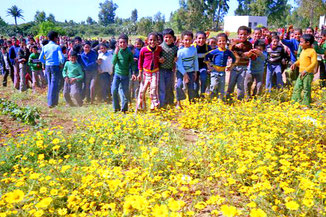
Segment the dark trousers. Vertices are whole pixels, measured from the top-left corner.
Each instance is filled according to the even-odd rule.
[[[322,87],[326,87],[326,75],[325,62],[321,61],[319,61],[320,78],[320,86]]]
[[[4,71],[3,77],[4,75],[3,80],[3,85],[4,87],[8,85],[7,84],[8,77],[9,75],[13,83],[14,81],[14,71],[13,67],[11,67],[8,69],[4,68],[3,71],[4,69],[3,73]]]

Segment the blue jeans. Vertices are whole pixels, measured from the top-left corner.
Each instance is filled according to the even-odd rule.
[[[106,72],[98,74],[99,83],[100,89],[100,99],[103,101],[107,102],[109,97],[109,92],[110,78],[110,74]]]
[[[232,70],[230,76],[230,80],[227,91],[227,98],[230,98],[230,93],[231,95],[234,91],[235,85],[237,85],[237,98],[240,100],[244,98],[244,80],[246,75],[247,67],[248,66],[235,66]]]
[[[186,99],[186,96],[183,90],[183,77],[182,73],[178,71],[177,74],[176,94],[177,101],[180,101]],[[194,73],[196,72],[187,72],[187,73],[189,77],[189,81],[186,85],[188,90],[188,95],[189,101],[193,101],[193,100],[195,97],[195,79],[194,81],[195,76]]]
[[[159,91],[160,107],[164,107],[167,104],[173,104],[174,98],[173,87],[174,79],[174,75],[172,70],[166,69],[160,69]]]
[[[59,97],[59,85],[62,75],[61,75],[59,66],[46,66],[46,68],[45,68],[48,84],[48,94],[47,98],[48,102],[48,106],[54,106],[58,105]]]
[[[127,99],[129,87],[129,77],[128,75],[124,75],[114,74],[111,91],[113,100],[113,107],[114,111],[119,111],[121,107],[122,107],[121,111],[127,111],[128,109],[128,99]],[[119,100],[119,92],[122,106],[120,107]],[[122,91],[119,91],[119,86],[121,86]]]
[[[216,96],[220,99],[223,99],[225,92],[225,73],[223,70],[222,72],[212,71],[211,74],[210,95],[211,99],[212,98]]]
[[[199,71],[197,80],[195,82],[195,91],[196,97],[199,97],[199,88],[202,96],[203,94],[204,96],[205,91],[206,93],[207,83],[207,77],[208,79],[207,69],[203,68],[201,69],[199,70],[201,71]]]
[[[277,65],[267,64],[266,84],[266,89],[270,92],[273,85],[272,83],[272,79],[274,72],[276,75],[276,82],[277,88],[279,88],[283,87],[282,73],[281,69],[281,65]]]

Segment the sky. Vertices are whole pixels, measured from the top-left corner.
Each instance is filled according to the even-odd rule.
[[[37,10],[40,11],[44,11],[48,16],[51,12],[57,21],[74,20],[72,21],[78,22],[85,21],[89,15],[91,17],[96,21],[98,20],[99,4],[105,0],[0,0],[1,4],[0,13],[0,17],[6,21],[7,23],[14,24],[14,18],[10,16],[7,16],[7,9],[14,5],[23,10],[24,20],[18,18],[18,24],[28,22],[34,20],[34,16]],[[149,16],[152,16],[159,11],[168,19],[171,12],[176,11],[179,7],[179,0],[112,0],[119,6],[116,11],[116,15],[121,18],[129,18],[132,10],[136,8],[138,11],[138,18]],[[237,8],[238,4],[237,0],[230,0],[229,3],[230,9],[227,15],[234,15],[234,10]],[[290,0],[292,3],[294,0]]]

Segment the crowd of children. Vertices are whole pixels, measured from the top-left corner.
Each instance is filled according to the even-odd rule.
[[[316,72],[320,72],[321,86],[326,87],[325,63],[326,39],[326,30],[318,32],[309,27],[304,32],[300,29],[294,29],[291,25],[287,30],[281,29],[275,32],[271,32],[266,28],[256,28],[252,31],[249,27],[240,26],[237,32],[237,38],[229,40],[227,33],[221,33],[214,37],[208,38],[209,34],[199,30],[194,36],[192,31],[184,31],[180,38],[176,37],[172,29],[166,29],[161,33],[149,33],[145,42],[138,37],[132,46],[127,35],[121,34],[117,40],[82,40],[79,36],[72,39],[68,37],[59,37],[56,32],[51,31],[47,38],[42,37],[35,40],[30,36],[26,39],[22,37],[18,40],[14,37],[7,39],[1,38],[0,44],[1,48],[0,59],[3,73],[3,86],[7,86],[9,76],[12,80],[15,88],[24,91],[30,86],[34,93],[48,86],[48,106],[52,108],[58,104],[60,90],[63,89],[63,96],[68,106],[82,106],[85,102],[94,103],[96,99],[100,102],[112,102],[114,111],[126,112],[133,99],[136,99],[136,111],[146,109],[146,95],[149,88],[150,104],[150,110],[172,106],[182,109],[181,101],[187,98],[192,104],[199,98],[208,96],[212,98],[217,97],[222,100],[230,100],[236,86],[238,100],[262,94],[264,87],[269,92],[274,88],[282,88],[286,85],[294,85],[292,100],[309,107],[311,102],[311,84]],[[303,98],[300,96],[303,89]]]

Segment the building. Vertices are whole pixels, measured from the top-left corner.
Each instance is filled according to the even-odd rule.
[[[322,29],[322,26],[326,26],[326,16],[324,15],[325,16],[320,16],[319,25],[319,29]]]
[[[253,28],[257,27],[257,25],[267,26],[267,17],[265,16],[227,16],[225,17],[224,18],[224,31],[235,32],[237,32],[237,29],[241,26],[247,26],[253,29]]]

